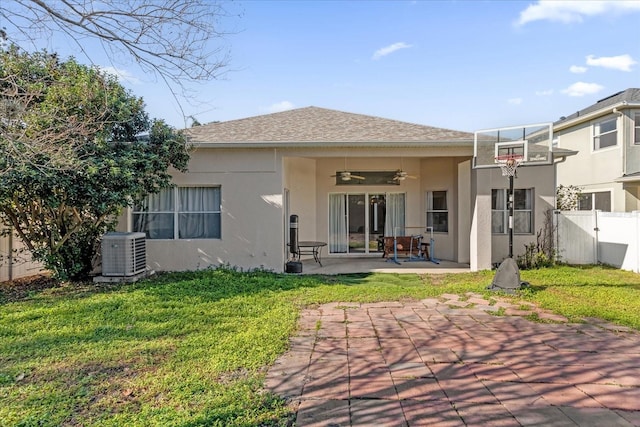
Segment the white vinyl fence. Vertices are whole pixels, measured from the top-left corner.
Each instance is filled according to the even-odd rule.
[[[556,248],[561,261],[571,264],[592,264],[601,263],[636,272],[640,272],[640,212],[621,213],[594,211],[554,211],[554,223],[556,231]]]

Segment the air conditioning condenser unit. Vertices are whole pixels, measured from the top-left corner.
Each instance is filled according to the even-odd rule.
[[[101,245],[102,259],[102,276],[132,276],[146,272],[146,237],[145,233],[139,232],[132,233],[114,232],[103,234]]]

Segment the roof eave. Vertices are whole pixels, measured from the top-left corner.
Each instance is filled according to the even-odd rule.
[[[554,123],[553,128],[554,132],[560,131],[591,120],[602,115],[612,113],[616,110],[617,111],[630,108],[636,108],[640,107],[640,103],[623,101],[585,114],[559,123],[558,122]]]
[[[579,152],[575,150],[566,150],[560,151],[552,150],[552,154],[554,159],[557,158],[564,158],[572,156],[577,155]]]
[[[614,179],[614,182],[623,183],[640,183],[640,175],[635,174],[637,175],[624,176]]]
[[[216,142],[190,141],[190,145],[199,148],[244,148],[248,149],[253,148],[342,148],[391,148],[395,147],[410,148],[416,148],[435,147],[439,148],[450,147],[464,147],[473,145],[473,139],[468,141],[390,141],[386,142],[372,141],[356,141],[352,142],[336,141],[310,142],[290,142],[274,141],[252,142]]]

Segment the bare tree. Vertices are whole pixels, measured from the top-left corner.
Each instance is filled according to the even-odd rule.
[[[215,79],[222,74],[229,61],[229,54],[223,43],[215,44],[229,34],[221,29],[220,19],[230,16],[222,3],[215,0],[117,0],[101,1],[79,0],[11,0],[2,2],[0,17],[5,33],[11,41],[20,45],[30,41],[35,47],[37,38],[60,32],[67,35],[90,60],[92,54],[86,51],[82,41],[91,38],[98,40],[109,57],[113,59],[123,54],[139,64],[144,71],[152,72],[166,83],[175,95],[172,87],[185,88],[185,83]]]

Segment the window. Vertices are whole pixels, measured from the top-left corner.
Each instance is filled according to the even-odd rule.
[[[611,147],[617,145],[617,118],[613,118],[600,122],[596,123],[594,126],[594,150],[599,150],[604,148]]]
[[[608,190],[604,192],[581,193],[578,204],[578,210],[600,210],[604,212],[611,212],[611,194]]]
[[[427,227],[433,227],[433,232],[448,232],[448,220],[447,197],[447,191],[434,191],[432,192],[427,192],[426,196],[427,202]]]
[[[162,190],[158,193],[148,195],[141,204],[134,206],[133,213],[133,231],[146,233],[148,239],[212,239],[221,237],[221,196],[219,187],[176,187]]]
[[[634,118],[634,143],[640,145],[640,112],[636,112]]]
[[[531,234],[533,231],[533,211],[532,207],[533,193],[533,189],[514,189],[514,233],[519,234]],[[509,211],[507,202],[509,193],[507,189],[492,189],[492,233],[497,234],[501,234],[508,233],[508,227]]]

